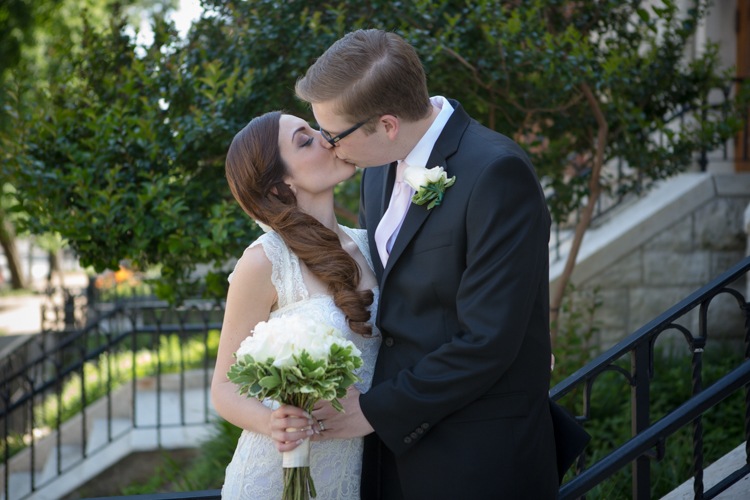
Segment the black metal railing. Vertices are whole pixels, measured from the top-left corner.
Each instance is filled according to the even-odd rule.
[[[5,498],[9,499],[10,464],[23,452],[31,470],[28,487],[29,493],[45,484],[35,477],[35,451],[44,439],[56,449],[56,473],[60,474],[103,448],[91,449],[86,444],[87,428],[96,404],[108,423],[106,444],[122,437],[112,429],[116,385],[129,386],[132,397],[130,415],[133,427],[162,429],[171,425],[162,421],[158,395],[170,370],[177,376],[180,398],[180,425],[204,424],[208,419],[208,400],[209,374],[212,362],[209,332],[221,329],[222,307],[204,303],[175,310],[159,305],[132,307],[119,306],[80,331],[69,332],[22,365],[0,372],[0,421],[5,447],[2,453]],[[731,286],[750,272],[750,256],[680,302],[570,376],[551,390],[550,397],[557,401],[579,388],[583,411],[576,419],[585,427],[592,419],[591,400],[596,379],[603,373],[613,371],[622,375],[630,387],[632,437],[612,452],[588,465],[586,451],[578,459],[575,477],[562,486],[559,499],[585,498],[586,493],[630,464],[632,468],[633,498],[639,500],[651,498],[651,461],[666,459],[666,439],[690,423],[692,427],[694,494],[695,499],[712,499],[750,473],[748,454],[744,465],[705,492],[703,480],[703,413],[744,387],[744,438],[746,455],[750,450],[750,306],[742,292]],[[654,348],[659,335],[669,331],[680,332],[691,352],[691,397],[652,424],[650,396],[657,361]],[[704,390],[702,368],[704,351],[709,344],[709,309],[718,295],[727,295],[737,302],[736,314],[744,316],[744,361]],[[65,416],[78,408],[63,405],[65,388],[79,385],[81,411],[73,422],[81,436],[79,461],[67,464],[62,460],[61,451],[65,436],[73,428],[64,424]],[[205,396],[203,417],[194,423],[185,419],[185,378],[192,366],[199,370]],[[144,376],[149,377],[157,393],[156,414],[150,424],[145,425],[137,418],[136,395]],[[218,490],[143,496],[143,500],[213,499],[219,497]],[[8,439],[15,435],[26,439],[24,451],[12,458]],[[693,311],[698,313],[697,335],[679,322]],[[49,434],[44,438],[33,432],[43,428],[45,401],[57,402],[45,418]],[[186,356],[187,344],[193,341],[201,345],[198,359]],[[99,386],[86,385],[87,375],[99,373]],[[136,358],[146,355],[148,373],[137,372],[145,365]],[[622,361],[629,361],[630,371],[622,368]],[[101,403],[93,403],[94,396],[99,394]],[[117,361],[129,359],[123,368]],[[170,360],[163,353],[171,349]]]
[[[596,202],[590,226],[595,227],[603,222],[613,210],[632,200],[636,200],[641,193],[623,194],[623,187],[641,179],[638,171],[630,172],[621,157],[616,159],[616,166],[610,168],[610,182],[602,185],[602,190]],[[701,172],[705,172],[711,162],[740,162],[750,166],[750,155],[748,149],[750,141],[749,110],[745,110],[742,116],[744,127],[739,136],[725,142],[720,148],[721,158],[709,158],[710,151],[705,149],[701,150],[696,160]],[[713,89],[721,98],[709,102],[710,94],[704,98],[703,111],[704,119],[712,113],[718,121],[727,121],[729,110],[726,103],[738,93],[738,88],[747,79],[743,78],[732,78],[724,86]],[[551,232],[553,236],[550,247],[551,262],[556,262],[564,256],[561,252],[562,244],[573,238],[575,228],[580,220],[582,212],[580,206],[565,223],[553,222]],[[685,123],[696,110],[693,106],[687,106],[664,118],[666,124],[678,121],[683,128]],[[581,168],[577,175],[582,178],[590,176],[591,168]],[[729,141],[734,143],[734,156],[729,156]],[[551,191],[547,196],[548,203],[556,194]],[[658,140],[663,141],[665,134],[661,134]]]
[[[750,305],[745,299],[744,294],[730,286],[750,272],[750,256],[723,274],[689,296],[567,378],[551,390],[550,397],[557,401],[581,388],[583,414],[575,417],[584,428],[591,419],[591,396],[595,381],[603,373],[613,371],[622,374],[631,388],[631,418],[632,438],[594,463],[586,465],[586,451],[580,456],[576,465],[576,476],[561,487],[559,500],[585,499],[586,493],[631,464],[633,475],[633,500],[651,499],[650,463],[668,458],[666,450],[666,439],[688,425],[692,424],[694,499],[712,499],[750,473],[750,400]],[[745,464],[705,492],[703,481],[703,414],[741,388],[745,389],[744,414]],[[655,342],[661,334],[674,329],[681,333],[692,353],[691,366],[692,396],[651,425],[650,386],[655,374]],[[702,371],[702,357],[709,340],[708,312],[713,299],[722,294],[727,294],[737,301],[737,313],[744,316],[744,362],[704,389]],[[220,500],[220,490],[208,490],[115,498],[122,500]],[[697,309],[698,315],[698,335],[694,336],[688,328],[675,322]],[[629,358],[630,372],[624,369],[616,363]]]
[[[750,256],[650,322],[554,387],[549,395],[555,401],[581,387],[583,414],[576,418],[582,426],[591,420],[591,399],[593,385],[599,375],[608,371],[622,373],[631,388],[631,418],[632,438],[594,464],[587,467],[585,452],[579,457],[576,468],[577,475],[560,489],[560,500],[579,498],[632,462],[633,500],[651,499],[650,462],[665,458],[665,440],[686,425],[692,423],[693,465],[695,500],[713,498],[750,472],[750,395],[750,305],[746,300],[744,294],[729,286],[750,271]],[[705,493],[703,475],[703,429],[702,414],[744,386],[745,390],[744,426],[746,453],[745,465]],[[650,390],[655,360],[654,345],[660,334],[674,329],[683,335],[692,354],[692,397],[651,425]],[[703,390],[702,357],[709,340],[708,310],[712,300],[720,294],[728,294],[738,302],[737,315],[744,315],[744,362],[707,388]],[[675,322],[698,309],[698,333],[697,337],[686,327]],[[617,361],[629,358],[630,372],[617,365]]]
[[[47,332],[35,338],[33,344],[25,345],[21,354],[0,360],[0,425],[3,492],[8,500],[24,498],[111,443],[123,437],[132,429],[155,429],[155,443],[160,445],[164,428],[179,426],[206,425],[210,415],[209,388],[223,315],[222,305],[206,302],[195,302],[177,309],[160,304],[147,305],[141,304],[119,305],[82,329],[75,331]],[[95,419],[106,419],[106,439],[96,447],[87,440]],[[203,393],[202,408],[186,413],[186,392],[192,387]],[[136,407],[140,398],[147,389],[156,394],[154,415],[143,414],[149,409]],[[162,404],[167,389],[179,399],[178,407],[166,417]],[[22,470],[29,474],[27,484],[13,487],[17,496],[10,496],[11,475]],[[55,461],[55,475],[39,478],[40,466],[51,458]],[[127,418],[131,423],[118,433],[112,425],[116,418],[122,423]],[[75,446],[78,450],[63,456],[64,446]],[[192,397],[191,406],[197,404]]]

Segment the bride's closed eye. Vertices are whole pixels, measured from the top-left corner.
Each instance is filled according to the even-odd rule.
[[[300,147],[305,147],[309,146],[312,142],[314,138],[312,137],[310,137],[307,141],[301,144]]]

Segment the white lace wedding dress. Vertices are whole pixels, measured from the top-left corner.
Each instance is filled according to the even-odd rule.
[[[331,296],[320,293],[310,295],[301,272],[299,259],[288,247],[277,233],[271,231],[258,238],[249,248],[261,244],[272,265],[272,281],[277,291],[279,308],[270,314],[271,318],[297,313],[328,324],[342,331],[362,352],[363,365],[356,373],[363,381],[354,385],[362,394],[370,388],[377,354],[381,339],[377,330],[373,327],[373,338],[367,338],[352,332],[347,326],[344,315],[335,305]],[[271,437],[244,430],[240,437],[232,460],[227,468],[222,493],[222,500],[280,500],[282,493],[282,454],[277,451]],[[360,475],[362,462],[363,438],[345,440],[337,439],[311,443],[311,472],[317,492],[317,500],[358,500],[360,496]],[[365,230],[355,230],[340,226],[358,246],[372,269],[372,262]],[[375,299],[370,309],[373,324],[378,300],[378,289],[374,288]],[[279,404],[266,399],[264,405],[277,409]]]

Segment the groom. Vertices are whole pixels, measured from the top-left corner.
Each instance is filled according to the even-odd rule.
[[[362,30],[347,34],[327,50],[296,85],[297,96],[310,103],[322,134],[340,159],[363,167],[359,224],[367,229],[381,296],[376,323],[383,337],[371,390],[344,401],[346,413],[314,412],[324,422],[326,437],[347,438],[366,436],[362,480],[362,499],[557,499],[558,485],[553,430],[548,401],[550,348],[548,324],[548,245],[550,218],[540,184],[528,157],[515,142],[474,122],[457,101],[428,96],[424,71],[415,50],[398,35],[377,30]],[[445,190],[441,204],[432,208],[410,202],[414,190],[402,179],[406,166],[441,167],[456,181]]]

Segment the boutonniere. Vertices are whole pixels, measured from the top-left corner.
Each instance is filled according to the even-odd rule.
[[[429,202],[427,209],[429,210],[436,206],[440,205],[444,196],[446,189],[454,184],[456,177],[448,179],[447,174],[442,167],[438,166],[430,169],[424,167],[409,165],[404,172],[404,181],[412,187],[416,192],[412,198],[412,202],[418,205],[422,205]]]

